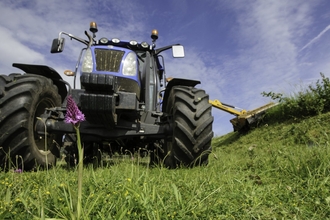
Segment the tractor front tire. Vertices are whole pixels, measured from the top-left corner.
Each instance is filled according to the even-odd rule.
[[[170,168],[174,168],[182,166],[187,167],[191,167],[205,165],[208,163],[208,157],[211,152],[211,141],[213,137],[213,133],[212,128],[213,118],[211,114],[211,109],[212,107],[209,103],[209,97],[204,90],[186,86],[174,86],[171,90],[168,99],[165,112],[171,116],[170,122],[171,121],[173,129],[170,139],[165,141],[165,147],[164,165]]]
[[[36,134],[35,129],[35,125],[38,117],[46,111],[44,109],[61,105],[61,99],[57,87],[53,84],[52,80],[45,77],[31,74],[12,74],[8,76],[4,75],[0,75],[0,160],[0,167],[4,170],[8,170],[12,167],[17,169],[32,170],[38,167],[44,167],[47,165],[54,165],[56,161],[55,155],[59,157],[59,150],[56,146],[56,142],[61,141],[61,137],[57,135],[47,135],[47,143],[45,143],[45,138]]]

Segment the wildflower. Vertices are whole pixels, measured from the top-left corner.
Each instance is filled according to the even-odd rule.
[[[71,95],[69,95],[67,99],[67,110],[65,118],[65,122],[67,123],[71,123],[76,131],[77,139],[78,156],[79,160],[78,167],[78,190],[77,211],[77,219],[79,219],[82,213],[82,189],[83,169],[83,160],[84,154],[81,142],[79,127],[79,123],[84,121],[85,120],[85,116],[84,115],[79,109],[77,105]]]
[[[18,169],[14,170],[14,173],[22,173],[23,172],[22,169]]]
[[[79,123],[84,121],[85,120],[85,116],[84,115],[79,109],[77,105],[71,95],[67,97],[67,110],[65,118],[65,122],[67,123],[71,123],[75,126],[79,125]]]

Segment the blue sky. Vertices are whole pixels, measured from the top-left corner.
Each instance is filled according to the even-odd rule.
[[[158,47],[180,42],[185,48],[185,59],[172,59],[170,53],[165,53],[166,70],[167,76],[196,79],[203,83],[198,87],[205,89],[211,98],[249,110],[272,101],[260,95],[264,91],[280,92],[287,95],[319,79],[321,71],[330,78],[330,2],[326,0],[244,0],[145,0],[141,1],[131,0],[103,0],[68,1],[64,0],[49,1],[39,0],[1,0],[0,5],[0,62],[2,75],[20,71],[10,66],[15,62],[49,65],[61,73],[66,69],[74,69],[82,44],[66,39],[66,48],[62,54],[49,54],[52,39],[57,37],[60,30],[85,38],[83,32],[88,29],[90,21],[97,21],[99,30],[97,38],[106,37],[111,38],[115,37],[125,40],[151,41],[150,36],[152,28],[159,31]],[[217,136],[233,131],[229,120],[234,116],[213,108],[214,122],[214,131]],[[72,78],[64,78],[71,82]]]

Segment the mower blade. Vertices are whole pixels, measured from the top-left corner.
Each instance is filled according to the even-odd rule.
[[[234,129],[234,131],[243,131],[241,130],[247,131],[252,124],[256,123],[261,120],[266,111],[267,110],[279,104],[280,103],[276,103],[270,102],[270,103],[252,110],[248,111],[244,114],[230,120],[230,121],[233,125]]]

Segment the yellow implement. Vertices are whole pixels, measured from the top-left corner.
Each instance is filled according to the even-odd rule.
[[[258,122],[262,117],[267,109],[271,108],[278,104],[279,103],[275,103],[271,102],[265,105],[249,111],[242,109],[236,107],[228,104],[222,103],[218,100],[209,100],[209,103],[214,107],[234,115],[237,116],[237,117],[230,120],[230,121],[233,125],[234,131],[241,131],[249,129],[249,126],[254,123]],[[235,110],[238,109],[240,110]]]

